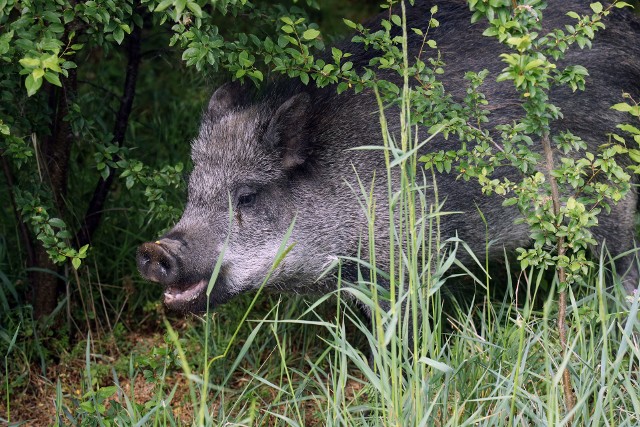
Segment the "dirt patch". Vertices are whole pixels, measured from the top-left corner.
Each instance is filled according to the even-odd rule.
[[[78,406],[87,390],[83,385],[87,384],[85,360],[69,357],[56,364],[52,364],[47,367],[46,376],[43,376],[38,365],[32,365],[28,374],[27,385],[23,390],[15,390],[8,405],[6,400],[0,401],[0,418],[15,423],[20,422],[27,426],[51,426],[58,414],[65,420],[65,409],[75,416]],[[181,402],[171,409],[175,417],[186,425],[191,423],[193,410],[182,402],[190,402],[188,382],[180,371],[164,377],[162,387],[168,392],[176,388],[172,402]],[[155,384],[146,380],[141,372],[132,380],[124,375],[118,375],[118,384],[122,393],[137,403],[143,405],[156,398],[158,391]],[[135,332],[128,334],[125,339],[133,348],[132,353],[144,355],[154,348],[161,348],[165,346],[163,334],[150,331],[146,333]],[[114,346],[102,346],[100,354],[91,354],[91,365],[104,372],[111,372],[120,357],[120,351]],[[115,385],[112,376],[103,375],[97,385],[102,387]],[[57,409],[57,385],[59,381],[62,398],[62,407]],[[116,395],[113,400],[124,400]],[[110,408],[107,400],[105,408]]]

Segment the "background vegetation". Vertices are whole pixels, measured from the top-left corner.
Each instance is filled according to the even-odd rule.
[[[326,69],[310,56],[315,51],[378,10],[375,2],[323,2],[319,10],[314,3],[249,3],[242,1],[46,1],[0,1],[0,123],[3,176],[0,191],[0,353],[3,357],[0,418],[8,423],[90,425],[198,424],[217,425],[421,425],[582,424],[637,425],[640,406],[638,375],[638,300],[629,305],[623,294],[605,292],[604,259],[585,275],[584,285],[568,292],[568,352],[559,343],[555,294],[559,281],[534,270],[514,278],[508,270],[497,287],[510,290],[496,301],[491,283],[473,301],[457,305],[444,315],[436,276],[417,297],[432,315],[422,319],[425,336],[418,351],[408,348],[401,310],[376,318],[373,330],[333,294],[313,303],[275,296],[246,296],[204,318],[176,318],[162,309],[160,288],[138,278],[133,257],[138,243],[155,237],[174,222],[181,212],[190,138],[196,134],[200,113],[214,87],[231,76],[259,83],[280,72],[325,85],[338,71],[349,77],[348,69]],[[417,222],[427,226],[422,232],[437,234],[437,211],[419,210],[406,230],[416,246],[425,241],[412,234]],[[562,371],[570,366],[576,400],[573,411],[564,404]],[[442,272],[454,258],[439,259]],[[510,2],[496,1],[494,7],[510,7]],[[399,334],[384,334],[394,324]],[[402,59],[402,47],[391,53]],[[405,197],[408,211],[413,197]]]

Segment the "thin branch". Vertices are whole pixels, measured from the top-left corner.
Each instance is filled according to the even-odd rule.
[[[558,272],[561,289],[559,294],[558,309],[558,329],[560,341],[563,353],[563,357],[566,357],[567,351],[566,322],[566,272],[564,267],[559,267]],[[550,143],[549,134],[545,133],[542,138],[542,144],[546,160],[545,164],[551,186],[553,209],[556,216],[560,213],[560,203],[559,192],[556,179],[552,174],[554,166],[553,152]],[[572,386],[570,374],[567,363],[562,376],[563,380],[564,398],[567,412],[571,412],[575,405],[575,397]],[[559,237],[557,246],[558,248],[558,256],[561,257],[565,254],[564,237]],[[570,426],[572,419],[569,419]]]
[[[485,139],[492,143],[493,146],[500,151],[500,152],[505,153],[505,152],[504,148],[497,143],[492,137],[489,136]],[[475,126],[468,122],[465,124],[470,128],[482,134],[483,132],[480,128]]]
[[[549,133],[545,133],[542,138],[542,144],[545,156],[545,166],[547,170],[550,184],[551,184],[552,198],[554,214],[557,216],[560,211],[560,203],[559,192],[556,179],[553,175],[554,165],[553,152],[550,143]]]

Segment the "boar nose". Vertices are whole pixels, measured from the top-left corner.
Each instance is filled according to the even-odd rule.
[[[173,284],[177,278],[178,272],[178,266],[176,258],[166,249],[162,245],[162,241],[156,242],[148,242],[143,244],[138,248],[137,255],[137,262],[138,268],[142,276],[146,279],[166,285]]]

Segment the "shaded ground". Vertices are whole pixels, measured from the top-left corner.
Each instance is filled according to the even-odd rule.
[[[138,330],[109,335],[91,342],[89,353],[94,389],[118,385],[123,394],[140,405],[156,405],[160,396],[168,396],[175,387],[175,392],[169,405],[178,424],[191,425],[194,416],[193,391],[186,376],[177,361],[177,350],[166,341],[163,315],[138,326]],[[6,400],[0,401],[0,418],[10,418],[11,423],[30,426],[49,426],[53,424],[57,413],[57,385],[59,381],[62,395],[63,408],[76,418],[82,402],[87,402],[88,383],[86,360],[86,341],[81,341],[57,363],[49,362],[44,376],[38,363],[30,366],[26,387],[22,388],[14,387],[7,412]],[[250,405],[261,425],[274,425],[283,421],[270,414],[291,414],[292,408],[284,408],[282,393],[274,387],[256,381],[255,375],[265,375],[278,387],[288,390],[288,381],[280,369],[281,362],[275,344],[267,340],[249,351],[246,366],[242,363],[224,386],[226,392],[209,391],[208,412],[215,416],[223,404],[228,415],[240,410],[247,412],[246,408]],[[203,332],[193,333],[203,323],[197,318],[171,318],[170,323],[180,337],[186,357],[195,373],[202,374],[202,342],[193,336]],[[303,348],[296,336],[290,336],[286,344],[287,360],[302,361],[291,370],[291,379],[295,389],[306,380],[301,376],[310,374],[305,359],[315,360],[315,355],[306,353],[320,348]],[[322,425],[320,413],[324,412],[327,403],[310,387],[303,392],[310,397],[302,401],[300,410],[306,426]],[[350,380],[344,392],[348,397],[361,394],[363,387],[361,382]],[[227,362],[235,359],[235,353],[227,358],[225,367],[211,375],[214,384],[226,375]],[[219,327],[227,331],[234,321],[221,313]],[[242,337],[232,344],[232,354],[243,346]],[[64,424],[71,424],[66,415],[62,412]],[[126,402],[116,396],[115,400],[126,407]],[[199,389],[196,385],[196,401],[200,400]],[[225,333],[218,337],[213,330],[212,335],[223,340]],[[319,343],[317,338],[308,341]],[[312,328],[305,333],[315,333]],[[111,406],[107,399],[106,408]]]
[[[20,422],[30,426],[49,426],[54,422],[56,414],[56,384],[60,382],[64,404],[71,409],[81,400],[85,391],[82,386],[85,382],[86,368],[84,359],[66,359],[57,364],[52,364],[47,368],[46,377],[41,374],[39,365],[31,366],[29,384],[23,392],[17,393],[11,398],[10,405],[11,422]],[[146,381],[141,372],[134,379],[133,392],[131,388],[131,380],[119,372],[118,379],[123,392],[129,396],[133,395],[137,403],[144,404],[153,399],[156,393],[156,385]],[[144,354],[150,352],[154,348],[164,346],[164,338],[162,333],[157,331],[150,331],[146,333],[129,333],[125,339],[133,345],[132,353]],[[188,401],[189,390],[186,379],[182,373],[177,372],[167,376],[165,386],[171,388],[177,384],[177,388],[174,398],[174,402]],[[107,371],[111,370],[120,355],[118,349],[113,346],[100,355],[92,355],[94,360]],[[174,415],[184,423],[191,423],[192,412],[188,406],[182,405],[174,407]],[[0,405],[0,412],[5,419],[7,412],[7,404],[4,400]],[[106,377],[99,380],[101,386],[113,385],[113,381]]]

